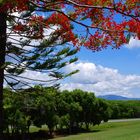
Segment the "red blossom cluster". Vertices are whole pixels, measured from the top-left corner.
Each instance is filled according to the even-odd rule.
[[[36,8],[33,9],[37,9],[44,12],[50,12],[46,17],[39,16],[41,15],[31,16],[25,24],[17,23],[13,28],[15,32],[25,32],[33,38],[36,39],[41,39],[45,36],[43,35],[44,31],[44,28],[49,28],[53,25],[58,27],[56,33],[60,34],[61,38],[70,42],[73,42],[74,45],[83,45],[93,50],[100,50],[109,46],[114,46],[118,48],[123,44],[128,42],[128,34],[132,34],[136,36],[140,39],[140,18],[139,14],[140,12],[139,0],[126,0],[124,1],[120,0],[116,1],[106,0],[66,0],[68,1],[60,0],[55,1],[47,0],[49,1],[43,0],[44,1],[36,0],[8,0],[0,6],[0,12],[5,10],[13,12],[20,12],[30,10],[29,6],[30,4]],[[76,24],[78,24],[86,29],[84,34],[76,32],[77,28]],[[117,14],[122,21],[115,19]],[[71,26],[72,22],[74,25],[74,30]],[[80,35],[77,38],[76,35]]]
[[[28,9],[27,4],[29,0],[12,0],[14,1],[10,0],[6,0],[8,1],[3,1],[1,5],[0,10],[1,12],[4,11],[10,10],[11,12],[15,12],[19,10],[22,11],[23,10],[27,10]]]
[[[77,40],[75,36],[73,30],[72,32],[72,28],[69,18],[61,14],[59,14],[55,13],[51,15],[46,21],[46,24],[48,28],[51,24],[54,25],[58,26],[58,32],[62,33],[61,34],[61,36],[64,40],[71,41],[72,41],[75,46],[77,42]]]
[[[24,30],[25,28],[24,29],[25,26],[24,25],[19,23],[20,24],[18,24],[14,26],[13,25],[13,30],[16,32],[20,32]]]

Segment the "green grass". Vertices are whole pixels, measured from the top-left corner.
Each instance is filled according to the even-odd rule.
[[[54,140],[140,140],[140,121],[133,121],[131,122],[118,122],[108,123],[100,124],[102,125],[92,127],[91,130],[93,130],[93,132],[87,133],[81,133],[76,135],[72,135],[64,137],[61,137],[53,139]]]
[[[42,127],[41,128],[34,126],[30,126],[30,130],[29,128],[30,133],[37,132],[40,130],[43,130],[48,131],[48,127],[46,125],[42,125]]]

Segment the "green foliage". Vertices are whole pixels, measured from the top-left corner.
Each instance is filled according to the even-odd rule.
[[[88,127],[89,124],[97,125],[95,124],[100,124],[103,119],[104,121],[104,117],[108,118],[107,114],[108,110],[107,109],[108,107],[105,101],[95,99],[94,93],[91,93],[80,90],[67,91],[67,90],[61,92],[56,89],[52,87],[48,88],[46,88],[39,86],[35,86],[34,88],[26,89],[22,91],[18,92],[14,92],[10,90],[6,89],[5,88],[4,108],[6,113],[7,119],[6,117],[7,124],[6,128],[9,129],[8,125],[13,126],[17,130],[12,132],[15,133],[18,131],[22,132],[26,127],[26,131],[29,131],[29,126],[32,124],[38,127],[40,127],[45,124],[47,125],[51,136],[54,130],[54,128],[58,125],[60,129],[65,128],[67,128],[68,129],[70,133],[83,126],[82,125],[80,125],[85,123]]]
[[[5,127],[7,132],[11,131],[9,129],[9,125],[11,129],[12,134],[13,133],[23,133],[28,131],[28,125],[30,118],[30,116],[24,114],[26,113],[23,111],[24,107],[24,103],[25,99],[23,95],[22,97],[21,94],[14,92],[10,91],[12,90],[6,89],[4,91],[5,95],[4,93],[4,105],[5,117],[6,125]]]
[[[140,116],[140,101],[135,100],[133,101],[129,100],[131,101],[108,101],[110,105],[110,107],[112,111],[110,118],[112,119],[125,118],[139,118]]]
[[[108,101],[101,99],[96,98],[94,94],[89,92],[83,91],[78,89],[71,91],[60,91],[53,87],[49,87],[35,86],[34,88],[30,88],[19,92],[14,92],[9,89],[4,89],[4,108],[6,119],[6,124],[5,129],[8,133],[10,131],[9,126],[10,126],[12,133],[19,133],[28,132],[30,125],[33,125],[41,128],[42,125],[46,124],[48,128],[50,135],[53,135],[54,130],[59,129],[61,130],[65,128],[69,133],[77,131],[82,128],[86,126],[86,130],[90,128],[90,126],[99,125],[102,121],[106,122],[109,119],[131,118],[140,117],[140,107],[139,105],[140,101]]]

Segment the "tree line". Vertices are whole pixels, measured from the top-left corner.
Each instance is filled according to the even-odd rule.
[[[83,91],[78,89],[71,91],[60,91],[55,88],[50,87],[44,88],[46,87],[36,86],[36,87],[17,92],[14,92],[8,88],[4,89],[4,111],[6,115],[5,120],[5,132],[11,134],[17,134],[29,133],[29,128],[33,125],[39,127],[45,124],[47,125],[49,131],[48,132],[49,135],[52,136],[54,131],[61,131],[65,130],[69,133],[77,132],[83,128],[89,129],[89,126],[93,125],[99,125],[102,121],[106,122],[110,119],[131,118],[140,117],[140,101],[109,101],[95,97],[94,93]]]
[[[107,102],[111,105],[110,106],[112,112],[110,118],[111,119],[115,119],[130,118],[140,118],[140,100],[128,100],[124,101],[122,100],[115,100],[117,101],[113,100],[115,101],[109,101]]]

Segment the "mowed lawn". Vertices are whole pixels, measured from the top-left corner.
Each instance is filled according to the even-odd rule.
[[[90,128],[94,131],[92,132],[86,133],[82,133],[75,135],[71,135],[63,137],[55,138],[52,140],[140,140],[140,121],[132,121],[130,122],[121,122],[105,123],[98,126],[94,126],[93,128]]]

